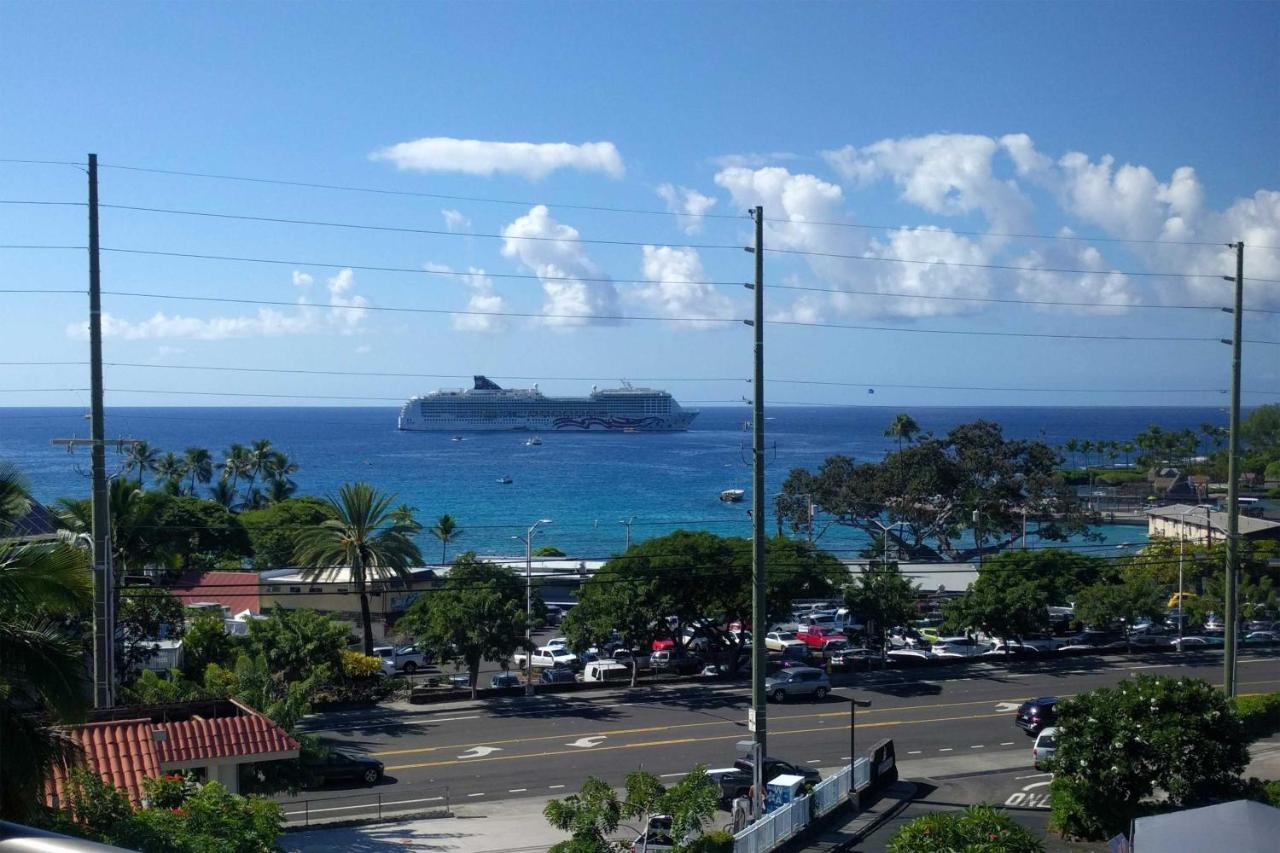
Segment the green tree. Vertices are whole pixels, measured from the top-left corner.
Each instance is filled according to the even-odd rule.
[[[413,541],[411,528],[391,518],[390,506],[394,496],[382,494],[366,483],[355,483],[341,486],[337,497],[327,499],[334,516],[299,532],[296,549],[297,560],[303,567],[303,577],[312,581],[346,570],[359,596],[365,654],[372,654],[374,642],[368,592],[371,583],[403,582],[409,579],[411,566],[422,563],[421,555]]]
[[[341,653],[346,648],[349,632],[347,625],[325,614],[309,609],[288,609],[278,606],[265,613],[266,618],[251,620],[248,624],[248,645],[251,653],[265,655],[271,672],[280,674],[285,681],[300,681],[322,669],[331,675],[341,670]]]
[[[1078,467],[1077,462],[1076,455],[1080,449],[1080,439],[1071,436],[1063,445],[1063,449],[1071,454],[1072,464],[1073,468]]]
[[[313,497],[298,497],[275,503],[259,509],[248,509],[241,512],[238,517],[248,535],[252,552],[252,564],[255,569],[269,569],[289,566],[293,564],[297,536],[300,531],[313,527],[335,517],[332,506],[322,499]]]
[[[228,483],[233,497],[237,494],[240,477],[248,473],[249,463],[249,457],[247,447],[238,443],[232,443],[223,453],[223,458],[219,466],[220,470],[220,481]]]
[[[919,585],[914,583],[900,573],[897,562],[886,562],[872,561],[845,589],[845,603],[851,613],[859,617],[866,623],[869,644],[875,648],[884,648],[886,631],[895,626],[907,624],[918,612],[916,603],[919,593]]]
[[[261,501],[261,495],[255,487],[255,483],[258,477],[266,474],[272,463],[272,458],[275,451],[269,439],[257,439],[252,442],[246,451],[245,462],[245,473],[249,478],[245,488],[243,503],[245,507],[257,507]]]
[[[884,430],[884,436],[897,440],[898,450],[902,449],[904,440],[909,443],[916,434],[920,432],[920,428],[917,422],[909,415],[905,413],[899,413],[889,427]]]
[[[173,452],[169,451],[157,460],[153,470],[163,490],[173,494],[178,494],[181,490],[181,481],[186,474],[185,462]]]
[[[447,564],[447,548],[450,542],[461,536],[463,532],[451,515],[446,513],[442,515],[430,529],[429,533],[441,543],[442,549],[441,564]]]
[[[234,506],[236,496],[234,488],[228,480],[224,478],[219,478],[209,489],[209,499],[215,503],[225,508],[230,509]]]
[[[308,672],[305,678],[289,679],[281,671],[273,669],[266,652],[255,654],[243,653],[237,658],[234,668],[230,670],[213,663],[206,668],[204,682],[205,690],[215,695],[230,696],[260,711],[287,731],[292,731],[298,722],[311,711],[311,702],[318,689],[332,677],[333,671],[327,667],[319,667]]]
[[[921,853],[926,850],[935,853],[1040,853],[1045,850],[1045,844],[1029,830],[1009,817],[1005,812],[987,805],[972,805],[962,811],[944,811],[923,815],[906,823],[890,838],[887,847],[888,853]]]
[[[251,545],[248,535],[238,517],[227,508],[215,502],[192,496],[177,496],[152,492],[142,497],[139,505],[138,538],[144,546],[140,553],[184,570],[196,568],[205,570],[224,565],[238,566],[241,560],[251,554]]]
[[[611,853],[613,847],[608,839],[620,826],[622,815],[622,803],[610,785],[595,777],[588,777],[577,794],[548,802],[544,808],[544,815],[552,827],[571,834],[571,840],[553,845],[548,853]]]
[[[195,616],[187,627],[183,636],[183,673],[190,679],[201,679],[207,666],[213,662],[227,667],[232,664],[242,643],[226,633],[224,617],[219,613],[204,611]]]
[[[141,668],[157,654],[152,641],[160,639],[181,639],[183,634],[185,613],[183,603],[167,589],[150,586],[132,586],[120,588],[116,619],[117,631],[122,648],[120,658],[124,668],[119,678],[126,683],[136,678]]]
[[[160,457],[159,450],[152,447],[147,441],[137,441],[130,445],[126,454],[124,472],[126,477],[136,471],[139,487],[145,490],[145,475],[149,472],[153,472]]]
[[[199,447],[188,447],[184,453],[184,467],[190,480],[187,491],[188,495],[195,495],[197,482],[201,484],[207,484],[212,480],[214,467],[213,459],[207,448]]]
[[[660,592],[661,579],[651,576],[647,578],[611,560],[581,586],[578,603],[565,616],[561,628],[573,648],[583,649],[605,643],[614,635],[630,650],[648,650],[658,636],[666,633],[665,621],[654,616],[663,598]],[[633,654],[631,664],[631,687],[637,684],[638,662]]]
[[[471,551],[457,558],[441,586],[418,598],[397,622],[398,627],[414,635],[420,643],[439,652],[441,659],[450,659],[467,670],[473,698],[476,694],[478,672],[481,661],[506,662],[516,650],[526,646],[524,635],[526,624],[524,584],[507,567],[479,561]]]
[[[267,489],[264,498],[267,503],[276,503],[290,498],[296,491],[298,485],[290,476],[299,470],[299,466],[285,451],[274,451],[268,456],[263,469],[266,477]]]
[[[151,670],[144,670],[132,683],[121,687],[120,696],[120,703],[126,705],[149,705],[182,702],[204,698],[208,693],[201,684],[183,678],[182,670],[172,669],[164,677]]]
[[[671,834],[677,843],[687,837],[699,835],[714,815],[719,797],[719,789],[707,775],[704,766],[700,765],[670,788],[665,787],[657,776],[643,770],[633,771],[626,776],[623,800],[603,780],[589,776],[577,794],[548,802],[544,809],[544,815],[552,826],[571,834],[571,840],[550,847],[550,853],[608,853],[616,848],[608,840],[622,825],[623,818],[637,819],[637,825],[628,828],[637,835],[645,830],[652,815],[663,814],[671,817]]]
[[[1060,707],[1051,797],[1052,823],[1063,833],[1097,840],[1127,830],[1143,804],[1158,790],[1166,793],[1171,805],[1182,808],[1198,805],[1234,790],[1248,759],[1247,738],[1238,716],[1220,691],[1200,679],[1139,676],[1122,681],[1115,688],[1100,688],[1064,701]]]
[[[1157,622],[1162,621],[1166,614],[1166,596],[1157,584],[1149,578],[1127,573],[1120,581],[1101,582],[1080,590],[1075,603],[1075,616],[1087,624],[1102,627],[1121,626],[1128,645],[1133,625],[1140,619],[1147,618]]]
[[[531,556],[536,557],[559,558],[563,558],[567,556],[562,550],[557,547],[550,545],[543,545],[533,550]]]

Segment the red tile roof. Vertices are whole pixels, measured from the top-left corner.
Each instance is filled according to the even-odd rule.
[[[202,573],[194,570],[183,575],[171,591],[186,605],[215,602],[224,605],[232,616],[247,609],[256,614],[260,612],[259,591],[260,576],[253,572],[229,572],[219,571]]]
[[[297,751],[299,744],[271,720],[237,703],[227,702],[220,705],[231,713],[225,716],[192,716],[188,719],[157,722],[147,718],[100,722],[70,728],[66,731],[82,747],[85,766],[111,784],[125,791],[135,804],[141,803],[143,779],[161,775],[164,765],[238,756],[260,756]],[[66,805],[67,770],[55,765],[45,792],[51,805],[55,795],[60,805]],[[166,716],[175,716],[173,707],[165,709]]]

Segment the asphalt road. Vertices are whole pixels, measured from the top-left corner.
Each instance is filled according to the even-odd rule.
[[[372,792],[399,800],[442,796],[445,786],[453,802],[494,800],[574,792],[589,774],[619,785],[630,770],[640,767],[673,779],[700,762],[712,768],[732,765],[736,742],[751,737],[746,726],[747,686],[644,688],[591,697],[568,695],[404,709],[374,709],[311,717],[304,726],[339,746],[377,756],[386,766],[386,778],[373,788],[334,785],[285,802]],[[1085,658],[1017,664],[994,672],[896,671],[858,675],[854,688],[838,688],[836,693],[871,700],[872,707],[857,711],[858,751],[882,738],[893,737],[905,779],[1030,770],[1031,739],[1013,725],[1013,708],[1027,698],[1046,695],[1065,696],[1112,683],[1137,672],[1200,677],[1217,684],[1221,679],[1221,655],[1205,653],[1180,662],[1167,655],[1127,658]],[[799,702],[768,706],[769,754],[826,769],[845,763],[849,755],[849,703],[835,695],[822,702]],[[1280,654],[1250,654],[1239,663],[1240,692],[1280,691]]]

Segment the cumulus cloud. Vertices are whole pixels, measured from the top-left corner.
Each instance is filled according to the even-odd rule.
[[[292,271],[292,281],[295,286],[302,287],[308,287],[314,283],[314,278],[309,274],[296,270]]]
[[[545,205],[537,205],[505,227],[502,233],[505,238],[501,251],[504,256],[515,260],[541,278],[545,297],[542,309],[544,325],[562,328],[611,322],[592,318],[587,315],[618,315],[618,296],[616,287],[588,256],[578,239],[579,231],[554,219]]]
[[[466,284],[470,291],[466,310],[476,314],[454,314],[452,320],[453,328],[460,331],[479,332],[500,332],[506,328],[506,318],[497,316],[482,316],[482,314],[495,314],[507,311],[507,305],[503,297],[496,293],[492,279],[486,275],[483,269],[471,267],[466,274],[460,274],[459,278]]]
[[[697,250],[690,248],[644,246],[643,251],[643,276],[653,283],[628,292],[632,299],[643,304],[647,310],[666,317],[698,318],[708,320],[732,318],[735,314],[733,301],[715,287],[706,283],[706,274]],[[679,328],[706,328],[723,327],[724,323],[708,322],[677,323]]]
[[[684,232],[692,234],[701,231],[704,216],[716,203],[716,199],[689,188],[675,186],[669,183],[663,183],[656,188],[656,193],[664,200],[669,211],[679,214],[678,221]]]
[[[158,312],[142,320],[128,320],[105,312],[102,316],[103,336],[131,340],[164,339],[206,340],[210,341],[254,337],[275,337],[322,333],[355,334],[363,325],[367,312],[355,309],[369,306],[366,298],[353,292],[354,276],[352,269],[342,269],[327,281],[328,301],[333,307],[326,308],[309,304],[305,296],[299,298],[297,308],[289,311],[265,307],[250,315],[197,317]],[[78,339],[87,339],[87,324],[71,324],[66,327],[66,335]],[[291,278],[295,284],[304,287],[313,282],[310,275],[295,270]]]
[[[732,153],[711,158],[710,162],[718,168],[723,169],[736,167],[757,168],[774,163],[783,162],[796,159],[797,155],[791,152],[770,152],[768,153]]]
[[[575,169],[580,171],[602,173],[614,178],[621,178],[625,173],[624,161],[613,142],[557,143],[506,142],[438,137],[428,137],[399,143],[374,151],[370,156],[371,160],[389,162],[402,170],[429,172],[457,172],[488,177],[498,173],[518,174],[533,180],[540,179],[558,169]]]
[[[454,232],[463,232],[470,231],[472,223],[471,219],[456,209],[443,209],[441,212],[444,219],[447,230]]]

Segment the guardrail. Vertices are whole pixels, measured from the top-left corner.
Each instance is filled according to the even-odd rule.
[[[451,814],[449,789],[445,787],[414,791],[408,791],[391,789],[385,792],[368,792],[293,800],[281,803],[287,828],[300,828],[323,823],[375,819],[393,816],[436,814],[443,816]]]
[[[851,792],[867,786],[870,780],[871,762],[865,756],[816,785],[811,793],[773,811],[734,835],[734,853],[769,853],[796,836],[814,821],[826,815],[848,799]]]

